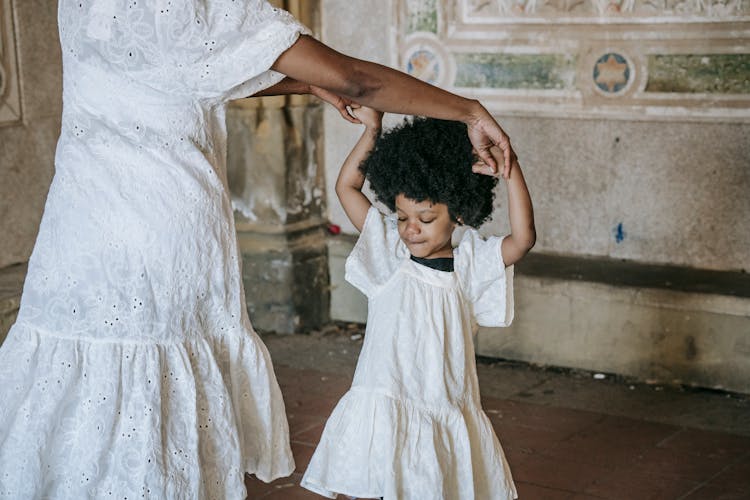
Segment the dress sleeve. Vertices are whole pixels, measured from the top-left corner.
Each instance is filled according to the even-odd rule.
[[[248,96],[279,82],[284,75],[269,69],[278,57],[296,42],[300,34],[310,34],[309,30],[287,12],[274,7],[264,0],[195,0],[191,9],[178,9],[173,17],[165,16],[160,32],[173,52],[166,57],[171,61],[176,74],[194,95],[225,100]]]
[[[501,246],[502,238],[498,237],[482,238],[476,230],[470,229],[465,232],[458,245],[455,252],[455,268],[462,287],[471,305],[473,316],[477,324],[481,326],[493,327],[510,325],[514,316],[513,272],[513,266],[506,267],[502,261]]]
[[[395,272],[405,258],[408,258],[408,251],[398,235],[397,224],[393,217],[383,216],[376,207],[370,207],[360,236],[345,264],[345,279],[361,291],[369,298],[373,297]]]

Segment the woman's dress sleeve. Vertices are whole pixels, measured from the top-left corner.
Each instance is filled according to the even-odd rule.
[[[192,94],[226,100],[248,96],[279,82],[285,76],[270,69],[279,56],[294,44],[301,34],[310,34],[309,30],[286,11],[274,7],[264,0],[196,0],[189,9],[176,8],[174,15],[162,17],[159,33],[171,52],[165,56],[176,75]]]

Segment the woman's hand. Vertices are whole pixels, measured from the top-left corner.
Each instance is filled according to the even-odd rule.
[[[488,175],[496,175],[500,173],[504,179],[508,179],[513,165],[517,162],[517,157],[511,146],[509,138],[486,109],[477,102],[476,108],[467,121],[469,138],[476,152],[483,163],[475,164],[473,168],[473,172]],[[501,164],[502,170],[498,169]]]
[[[364,124],[368,130],[380,133],[382,126],[383,113],[372,108],[353,103],[350,106],[352,114],[358,119],[360,123]]]
[[[501,172],[497,172],[484,162],[478,155],[477,151],[473,150],[473,154],[477,155],[477,161],[472,166],[472,170],[474,173],[496,177],[500,176],[504,178],[506,181],[510,179],[514,170],[518,167],[518,160],[514,152],[513,154],[510,168],[504,168]],[[503,151],[497,146],[492,146],[490,149],[490,153],[493,158],[502,160],[504,158]]]
[[[324,101],[327,102],[336,108],[344,119],[352,123],[361,123],[359,119],[350,112],[350,107],[356,104],[349,99],[338,95],[320,87],[314,85],[310,85],[310,94],[314,95]]]

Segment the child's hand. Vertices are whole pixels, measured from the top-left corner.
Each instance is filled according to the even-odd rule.
[[[313,95],[330,104],[336,108],[344,119],[352,123],[361,123],[350,113],[350,107],[355,104],[349,99],[338,95],[325,89],[310,84],[310,93]]]
[[[474,117],[467,121],[469,138],[482,161],[487,165],[487,169],[475,170],[475,172],[490,175],[495,175],[501,172],[506,181],[510,177],[510,172],[515,156],[514,152],[507,135],[483,106],[478,105]]]
[[[355,104],[350,105],[351,113],[370,130],[379,131],[381,130],[383,113],[372,108]]]

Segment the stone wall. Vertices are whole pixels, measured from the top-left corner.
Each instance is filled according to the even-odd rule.
[[[47,192],[54,168],[54,154],[60,126],[61,102],[61,62],[56,20],[57,4],[56,0],[0,0],[0,264],[0,268],[13,264],[27,261],[35,240]]]
[[[539,237],[535,251],[585,256],[604,256],[646,263],[665,263],[697,268],[740,271],[750,269],[750,140],[750,27],[748,2],[645,2],[640,0],[567,2],[449,0],[409,0],[362,3],[327,0],[323,2],[324,40],[342,51],[401,68],[421,78],[482,101],[508,131],[519,154],[534,200]],[[354,232],[336,202],[332,187],[340,164],[360,131],[339,121],[329,109],[326,116],[326,145],[329,206],[332,221]],[[507,232],[504,194],[501,187],[494,219],[484,230],[494,233]]]
[[[230,189],[235,210],[235,221],[243,262],[243,278],[248,309],[254,325],[258,330],[290,333],[317,328],[329,320],[329,285],[323,191],[321,105],[300,97],[275,97],[237,101],[228,109],[227,122],[229,132],[228,171]]]

